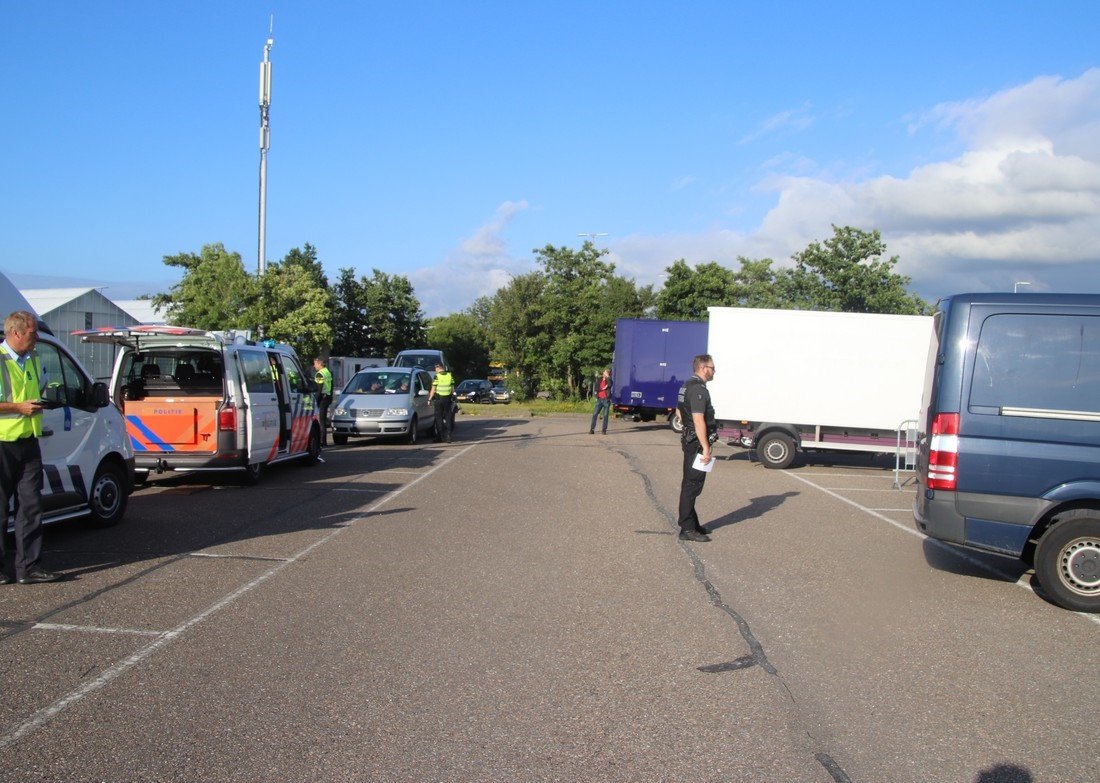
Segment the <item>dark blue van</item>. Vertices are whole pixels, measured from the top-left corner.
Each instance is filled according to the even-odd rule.
[[[934,317],[936,337],[931,349],[923,403],[917,468],[919,485],[914,511],[917,527],[929,537],[1022,560],[1034,567],[1038,584],[1055,604],[1078,611],[1100,612],[1100,295],[1022,294],[963,294],[942,300]]]

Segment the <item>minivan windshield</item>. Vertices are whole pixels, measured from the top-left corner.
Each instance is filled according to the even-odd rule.
[[[396,367],[420,368],[425,370],[434,371],[436,364],[440,362],[440,356],[438,352],[406,352],[397,357],[395,364]]]
[[[358,372],[346,386],[344,392],[346,394],[409,394],[410,372],[391,372],[376,370]]]

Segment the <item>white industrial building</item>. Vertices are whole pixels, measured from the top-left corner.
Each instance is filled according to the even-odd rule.
[[[110,380],[117,351],[114,345],[82,342],[80,338],[71,336],[73,331],[103,327],[120,326],[124,327],[146,322],[145,317],[155,318],[156,314],[147,300],[131,300],[143,305],[140,312],[136,314],[107,298],[98,288],[59,288],[55,289],[23,289],[21,292],[41,319],[60,340],[64,341],[77,358],[96,380]],[[154,319],[152,323],[164,323]]]

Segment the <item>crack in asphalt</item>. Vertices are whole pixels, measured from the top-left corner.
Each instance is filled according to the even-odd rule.
[[[699,555],[684,541],[676,540],[680,547],[691,560],[696,580],[702,584],[706,591],[711,604],[726,614],[735,622],[742,637],[749,646],[750,655],[741,657],[729,662],[697,667],[701,673],[716,674],[747,669],[757,666],[776,678],[793,705],[798,705],[793,693],[778,671],[769,661],[763,647],[756,638],[746,620],[723,600],[722,595],[706,575],[705,567]],[[665,518],[670,527],[677,528],[677,519],[659,500],[649,477],[642,469],[634,455],[618,448],[610,449],[625,459],[631,471],[642,480],[646,495],[655,509]],[[823,751],[816,751],[814,757],[836,783],[852,783],[851,779],[834,759]],[[807,738],[816,743],[813,734],[808,730],[804,730]]]

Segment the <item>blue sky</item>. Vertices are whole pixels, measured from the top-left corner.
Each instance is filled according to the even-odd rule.
[[[23,288],[100,284],[116,300],[166,290],[179,278],[161,259],[219,241],[256,268],[258,185],[258,65],[274,14],[273,81],[267,204],[267,258],[276,261],[293,248],[313,244],[331,278],[343,267],[409,276],[428,316],[456,312],[534,265],[532,249],[548,244],[580,247],[583,233],[595,233],[619,272],[651,284],[672,261],[737,263],[739,255],[789,264],[791,254],[831,235],[831,223],[879,230],[918,292],[931,299],[965,290],[1004,290],[1023,280],[1035,291],[1100,291],[1100,3],[1090,1],[921,3],[565,2],[19,2],[0,0],[0,188],[1,270]]]

